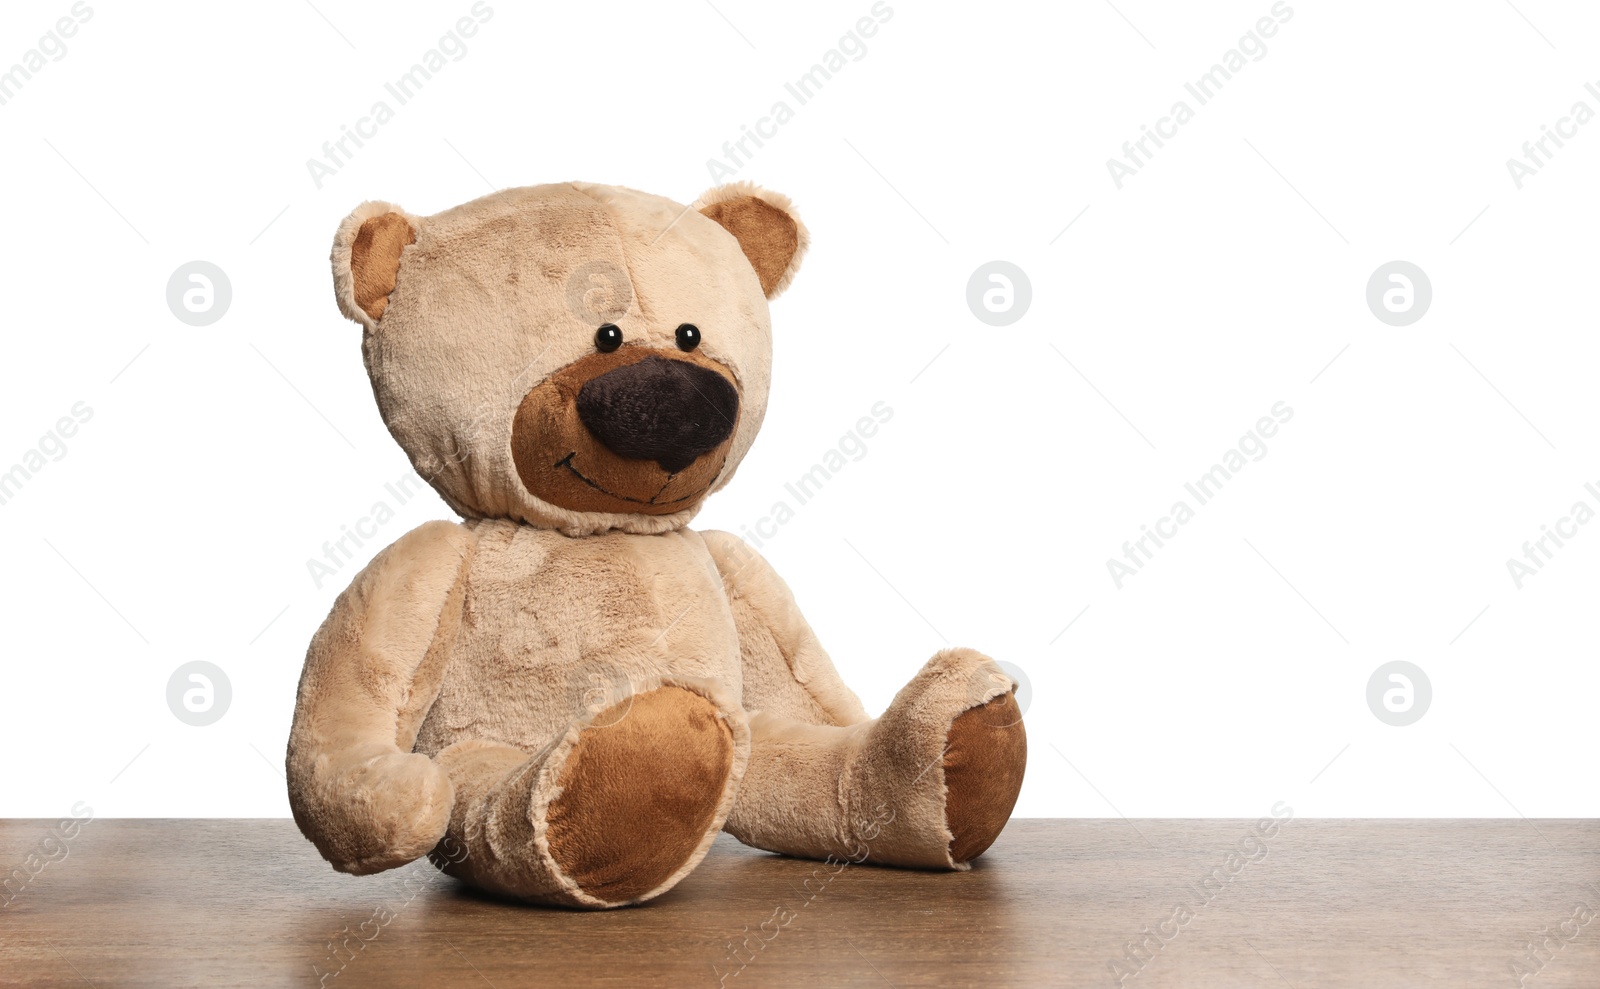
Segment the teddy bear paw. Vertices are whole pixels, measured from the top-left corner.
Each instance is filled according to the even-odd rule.
[[[946,827],[952,835],[949,845],[949,857],[955,864],[966,864],[983,853],[992,844],[1009,819],[1019,793],[1026,764],[1026,738],[1016,694],[1010,691],[957,715],[949,730],[942,760],[946,793],[945,806]]]
[[[317,844],[336,870],[355,875],[371,874],[404,865],[429,853],[445,835],[454,799],[452,783],[436,763],[423,754],[394,752],[367,759],[336,776],[328,799],[322,802],[314,833],[328,836]]]
[[[668,889],[697,863],[721,826],[731,800],[730,778],[741,765],[734,728],[718,705],[699,693],[670,684],[633,696],[599,713],[584,729],[558,774],[560,792],[546,810],[546,838],[552,860],[586,897],[611,905],[638,901]]]
[[[873,862],[914,867],[962,869],[991,845],[1007,822],[1020,789],[1026,762],[1026,737],[1012,681],[992,660],[970,649],[948,649],[936,655],[898,695],[868,733],[849,777],[852,840]]]

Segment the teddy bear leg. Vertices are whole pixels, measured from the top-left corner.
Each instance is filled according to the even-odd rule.
[[[962,869],[988,848],[1008,820],[1021,786],[1026,760],[1026,739],[1011,680],[989,659],[971,650],[953,649],[938,653],[898,695],[881,718],[846,727],[823,726],[760,715],[751,718],[752,748],[749,770],[726,828],[741,840],[756,847],[805,857],[845,859],[911,867]]]
[[[446,872],[480,888],[523,899],[591,908],[605,908],[642,902],[670,889],[701,860],[726,818],[748,757],[748,727],[742,712],[717,686],[686,678],[645,689],[578,722],[538,755],[480,740],[460,741],[437,757],[455,785],[457,798],[447,835],[433,857]]]

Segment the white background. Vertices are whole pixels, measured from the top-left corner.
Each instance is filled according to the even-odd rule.
[[[687,202],[711,184],[706,161],[786,97],[796,114],[736,175],[793,196],[814,237],[803,271],[774,309],[777,363],[767,427],[733,485],[705,509],[699,527],[750,526],[877,401],[894,419],[762,550],[786,577],[842,672],[874,712],[946,641],[973,645],[1025,669],[1033,689],[1022,816],[1260,816],[1278,799],[1309,815],[1596,815],[1592,765],[1600,524],[1588,526],[1519,590],[1505,566],[1598,482],[1595,197],[1600,121],[1585,126],[1519,191],[1504,164],[1600,82],[1600,14],[1591,5],[1535,0],[1410,4],[1292,2],[1293,17],[1207,106],[1183,92],[1268,12],[1271,2],[986,4],[957,11],[892,0],[893,18],[803,107],[783,91],[870,11],[871,0],[664,2],[604,15],[584,4],[492,5],[493,19],[320,190],[305,166],[464,15],[472,3],[165,4],[161,13],[92,1],[93,17],[0,111],[6,357],[0,419],[0,470],[19,460],[79,400],[94,417],[1,511],[6,747],[0,816],[59,816],[83,799],[100,815],[287,815],[281,763],[304,646],[357,565],[317,589],[305,563],[367,513],[409,466],[380,423],[359,358],[360,330],[335,311],[326,256],[336,223],[367,197],[430,214],[499,187],[576,178],[630,185]],[[1120,591],[1106,566],[1280,400],[1294,419]],[[1021,265],[1033,282],[1032,308],[1011,327],[984,326],[964,303],[968,275],[995,258]],[[1394,258],[1421,265],[1433,285],[1432,309],[1411,327],[1384,325],[1365,306],[1368,275]],[[184,326],[164,302],[173,269],[196,258],[219,264],[232,279],[232,308],[214,326]],[[190,728],[166,708],[168,675],[198,658],[228,671],[233,706],[216,725]],[[1410,728],[1383,725],[1366,706],[1368,676],[1396,658],[1427,670],[1433,707]],[[1196,115],[1119,191],[1105,163],[1182,98]],[[12,0],[0,10],[0,67],[23,55],[72,5]],[[401,508],[357,563],[417,523],[452,515],[430,491]]]

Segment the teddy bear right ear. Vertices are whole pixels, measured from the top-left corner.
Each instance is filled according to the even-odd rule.
[[[712,188],[700,196],[692,206],[733,235],[758,276],[764,295],[769,299],[775,298],[791,283],[809,244],[809,234],[787,196],[742,181]]]
[[[405,247],[416,242],[417,219],[387,202],[369,201],[358,206],[341,224],[336,234],[331,256],[337,303],[345,316],[374,330],[385,310],[395,286],[402,253]]]

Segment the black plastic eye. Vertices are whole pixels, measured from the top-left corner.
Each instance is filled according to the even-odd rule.
[[[599,327],[595,335],[595,346],[601,353],[610,353],[616,351],[621,345],[623,341],[623,335],[621,329],[616,324],[607,323]]]
[[[680,325],[676,331],[676,342],[679,349],[686,352],[695,350],[701,342],[701,332],[694,324],[685,323]]]

